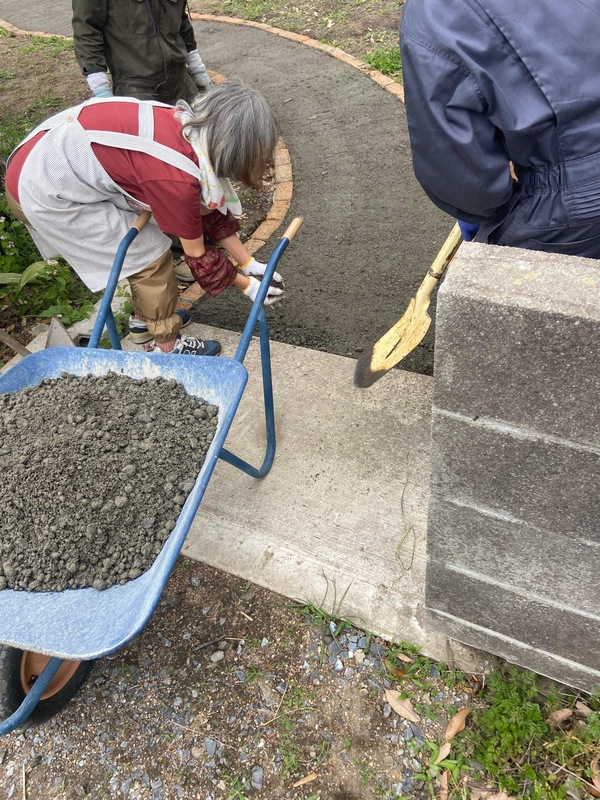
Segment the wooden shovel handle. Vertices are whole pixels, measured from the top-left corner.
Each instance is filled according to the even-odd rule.
[[[416,295],[416,303],[418,307],[425,302],[427,305],[433,291],[439,282],[451,261],[454,257],[463,240],[458,223],[456,223],[441,248],[419,288]]]

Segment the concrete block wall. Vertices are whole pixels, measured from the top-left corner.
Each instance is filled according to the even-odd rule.
[[[437,307],[431,462],[431,491],[428,521],[426,605],[429,622],[448,636],[588,692],[600,687],[600,261],[508,248],[463,243],[439,291]]]

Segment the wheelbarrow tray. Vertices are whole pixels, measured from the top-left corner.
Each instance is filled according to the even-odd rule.
[[[0,377],[0,393],[10,393],[38,384],[43,378],[58,378],[63,371],[79,376],[88,375],[101,376],[113,372],[136,379],[159,377],[176,380],[192,395],[219,407],[217,428],[204,462],[177,520],[175,527],[151,567],[138,578],[100,591],[91,588],[69,589],[59,592],[30,592],[7,589],[0,591],[0,642],[22,649],[73,660],[90,660],[112,653],[135,637],[148,621],[154,610],[182,547],[222,448],[247,382],[248,372],[239,360],[221,357],[197,357],[83,348],[57,347],[29,355]]]

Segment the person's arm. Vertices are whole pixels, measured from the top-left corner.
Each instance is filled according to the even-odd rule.
[[[107,16],[107,0],[72,0],[73,15],[72,20],[75,56],[83,74],[86,78],[91,91],[98,97],[112,96],[111,84],[107,71],[107,66],[104,51],[104,36],[103,32]]]
[[[414,169],[417,179],[434,204],[459,220],[476,223],[492,216],[511,199],[515,184],[510,174],[509,161],[500,132],[490,121],[485,101],[473,78],[458,59],[453,59],[413,38],[403,24],[401,48],[406,107]]]
[[[189,73],[196,84],[200,89],[205,89],[211,86],[212,82],[207,72],[201,56],[199,54],[191,21],[184,5],[180,30],[180,35],[185,45],[187,53],[186,62]]]
[[[184,43],[188,53],[197,49],[194,31],[191,21],[186,9],[186,3],[183,4],[182,17],[180,31],[180,35]]]

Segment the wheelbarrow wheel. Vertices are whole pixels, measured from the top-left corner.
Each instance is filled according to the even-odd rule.
[[[0,644],[0,719],[5,719],[18,709],[36,678],[42,671],[49,658],[40,654]],[[24,728],[43,723],[61,711],[78,691],[92,669],[94,661],[64,661],[37,705],[22,727]]]

